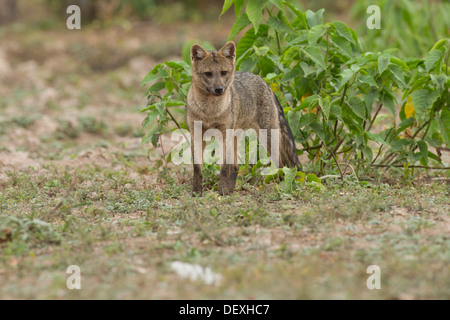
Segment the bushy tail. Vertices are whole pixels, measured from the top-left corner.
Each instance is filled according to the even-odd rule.
[[[280,146],[280,167],[287,166],[291,168],[296,167],[300,172],[301,167],[296,151],[295,141],[292,132],[284,115],[283,109],[278,99],[274,92],[275,99],[278,106],[278,112],[280,128],[281,133]]]

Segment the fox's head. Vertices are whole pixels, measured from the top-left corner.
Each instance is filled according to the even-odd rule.
[[[230,41],[223,46],[219,51],[208,51],[199,45],[198,44],[194,44],[191,49],[192,73],[192,83],[196,88],[204,93],[219,96],[225,93],[234,80],[235,64],[235,57],[236,47],[234,42]]]

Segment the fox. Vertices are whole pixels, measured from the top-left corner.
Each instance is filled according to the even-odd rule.
[[[280,167],[286,166],[293,168],[301,169],[292,132],[284,115],[283,109],[276,95],[266,82],[259,76],[249,72],[235,71],[236,53],[236,46],[233,41],[229,41],[219,50],[206,51],[200,44],[193,44],[190,51],[192,66],[192,72],[191,85],[187,94],[186,109],[186,122],[191,135],[191,146],[193,162],[192,196],[202,196],[203,192],[202,157],[205,147],[205,141],[194,138],[193,130],[196,122],[201,121],[202,136],[209,129],[218,129],[222,134],[223,140],[227,140],[228,129],[242,130],[253,129],[257,132],[261,129],[266,129],[268,134],[266,150],[272,158],[271,151],[272,132],[277,132],[279,151],[278,163]],[[236,144],[233,150],[223,142],[222,150],[227,160],[221,165],[218,191],[220,195],[228,195],[234,192],[239,167],[236,158]],[[234,151],[234,159],[227,154]],[[201,150],[201,154],[195,154],[195,150]],[[201,161],[195,161],[196,157]]]

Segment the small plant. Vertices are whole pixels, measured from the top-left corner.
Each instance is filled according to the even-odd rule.
[[[2,215],[0,218],[0,243],[18,240],[16,241],[24,242],[30,245],[35,245],[41,243],[59,243],[61,240],[61,235],[49,224],[41,220],[26,217],[25,219],[7,215]]]

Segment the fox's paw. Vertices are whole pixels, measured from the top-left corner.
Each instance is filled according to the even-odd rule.
[[[203,191],[200,187],[200,189],[198,188],[194,188],[192,192],[192,196],[195,197],[200,197],[203,195]]]
[[[231,190],[228,188],[224,186],[219,185],[218,190],[219,195],[223,196],[232,194],[234,190],[232,188]]]

